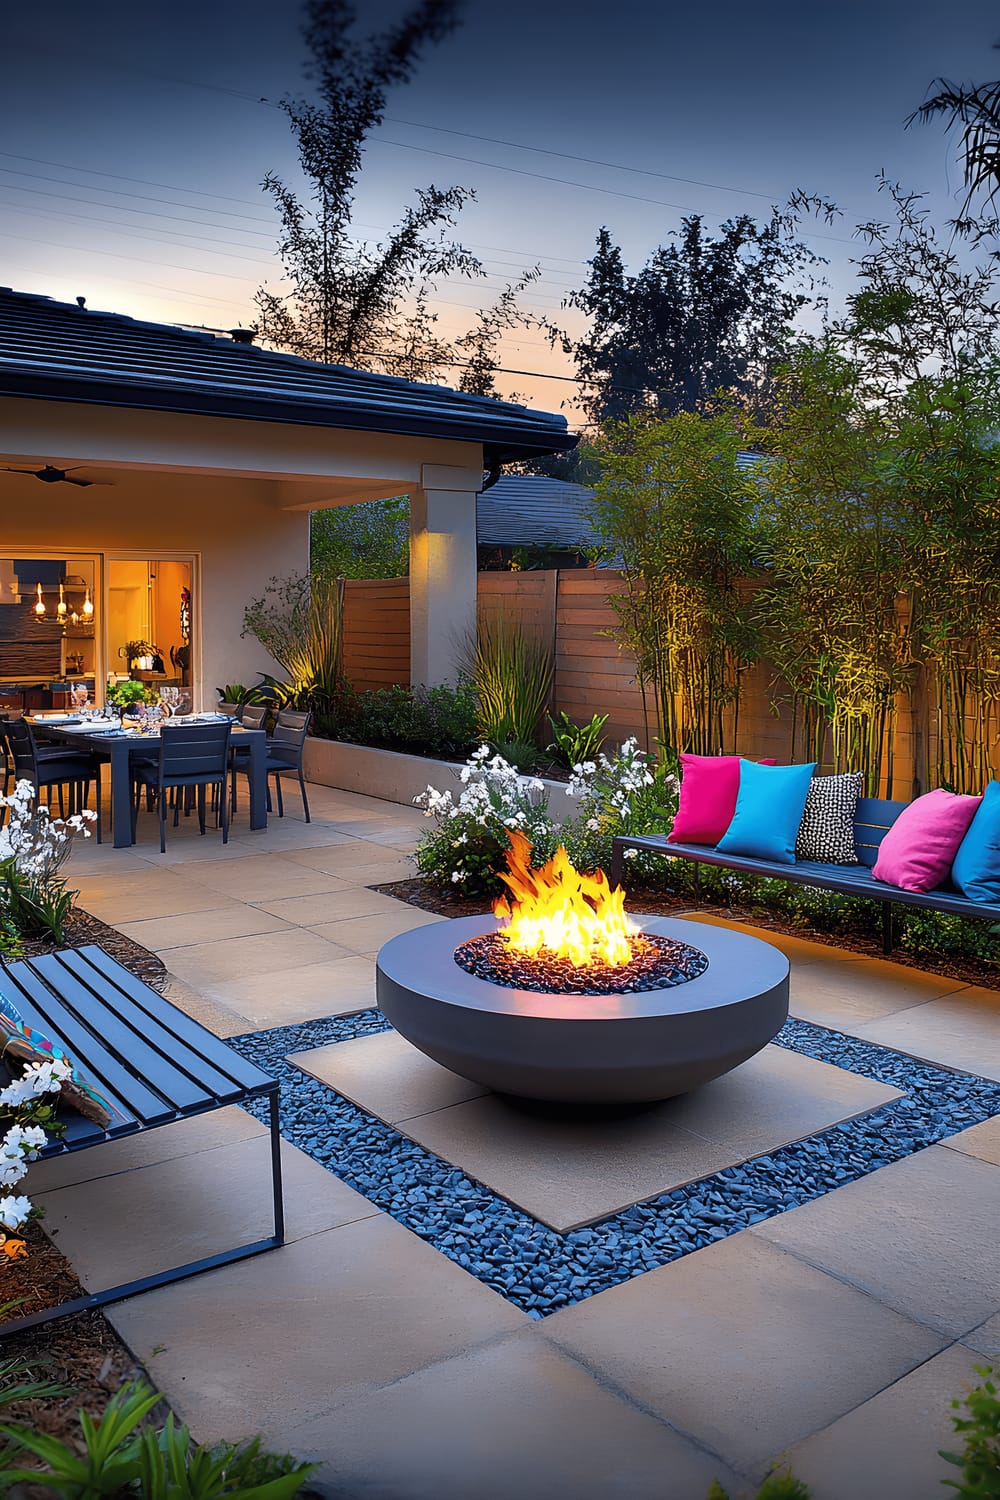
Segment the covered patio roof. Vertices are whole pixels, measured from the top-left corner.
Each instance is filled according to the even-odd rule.
[[[447,388],[304,359],[202,331],[148,322],[0,287],[0,395],[45,398],[102,405],[481,442],[486,466],[575,447],[565,417]]]

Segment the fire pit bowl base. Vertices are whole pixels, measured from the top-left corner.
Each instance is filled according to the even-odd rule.
[[[687,983],[656,990],[617,995],[561,995],[496,986],[461,969],[453,959],[455,947],[475,936],[496,930],[500,924],[490,914],[431,924],[394,937],[382,947],[377,960],[377,1001],[385,1017],[414,1046],[452,1072],[504,1094],[525,1099],[580,1104],[648,1103],[688,1092],[733,1069],[762,1049],[778,1033],[788,1014],[788,959],[773,946],[742,933],[680,919],[646,918],[638,924],[643,931],[668,936],[702,950],[709,962],[705,972]]]

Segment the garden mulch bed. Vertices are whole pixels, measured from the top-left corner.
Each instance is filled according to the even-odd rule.
[[[2,1419],[28,1422],[63,1440],[74,1438],[78,1430],[76,1414],[81,1407],[96,1417],[102,1413],[110,1395],[126,1380],[144,1373],[101,1311],[78,1314],[48,1327],[9,1336],[0,1346],[0,1359],[27,1359],[34,1377],[71,1387],[70,1394],[15,1403],[2,1409]],[[0,1305],[15,1301],[19,1304],[0,1315],[0,1334],[4,1320],[25,1316],[85,1294],[69,1263],[45,1233],[41,1223],[32,1220],[27,1229],[28,1257],[0,1267]],[[58,945],[39,939],[23,943],[25,956],[35,957],[57,948],[97,944],[152,987],[161,988],[167,972],[160,958],[90,914],[75,908],[67,920],[65,942]],[[23,1186],[31,1197],[31,1168]]]
[[[781,935],[797,937],[835,948],[845,949],[866,957],[883,957],[881,940],[861,933],[843,932],[831,933],[788,922],[763,908],[695,902],[690,896],[638,887],[628,889],[627,908],[634,916],[690,912],[694,910],[721,918],[740,920]],[[378,885],[373,889],[438,915],[457,917],[472,915],[488,910],[490,903],[482,898],[463,897],[439,890],[421,876]],[[891,961],[929,973],[939,974],[966,984],[1000,988],[1000,968],[970,956],[926,953],[912,954],[898,947],[891,956]]]

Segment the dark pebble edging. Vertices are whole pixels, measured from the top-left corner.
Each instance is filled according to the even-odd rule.
[[[586,1228],[559,1234],[287,1061],[288,1054],[391,1029],[379,1011],[372,1009],[349,1016],[330,1018],[231,1038],[230,1045],[281,1081],[281,1131],[286,1138],[376,1205],[536,1320],[867,1175],[1000,1112],[1000,1083],[920,1062],[896,1051],[803,1021],[789,1020],[775,1040],[778,1045],[899,1089],[903,1097],[861,1117],[628,1208]],[[267,1104],[255,1100],[251,1112],[264,1120]]]

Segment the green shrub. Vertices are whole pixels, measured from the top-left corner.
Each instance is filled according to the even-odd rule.
[[[271,578],[263,596],[250,602],[245,609],[242,636],[253,635],[286,671],[287,680],[283,682],[266,674],[252,694],[259,701],[269,697],[280,706],[323,712],[337,697],[343,686],[341,657],[343,612],[343,591],[337,580],[294,574],[286,579]]]
[[[160,1398],[144,1381],[126,1383],[110,1400],[99,1422],[82,1409],[78,1414],[82,1443],[71,1445],[23,1424],[11,1423],[0,1428],[10,1447],[4,1452],[5,1468],[0,1482],[5,1489],[16,1483],[44,1485],[45,1492],[72,1500],[94,1500],[100,1496],[140,1497],[144,1500],[216,1500],[226,1496],[244,1500],[285,1500],[299,1493],[315,1466],[263,1451],[259,1439],[240,1445],[224,1443],[211,1447],[195,1445],[186,1426],[177,1426],[171,1413],[161,1430],[145,1423]],[[15,1458],[23,1462],[22,1454],[42,1461],[38,1467],[13,1467]]]
[[[669,829],[676,811],[678,791],[677,779],[650,755],[640,750],[635,739],[629,738],[612,758],[601,752],[596,759],[576,764],[566,792],[580,796],[579,811],[563,826],[562,837],[573,864],[582,871],[610,868],[613,838],[620,834],[663,834]],[[649,878],[671,869],[663,859],[633,850],[627,851],[631,872]]]
[[[757,1492],[755,1500],[810,1500],[810,1492],[807,1486],[793,1475],[789,1469],[775,1471],[766,1478]],[[730,1500],[729,1496],[716,1479],[709,1488],[707,1500]]]
[[[554,853],[557,841],[541,782],[521,776],[509,762],[482,745],[462,770],[463,788],[456,803],[450,791],[440,792],[431,787],[414,799],[435,822],[435,827],[424,836],[416,852],[417,868],[440,889],[490,901],[505,890],[496,873],[506,867],[510,828],[520,830],[533,844],[533,866],[538,867]]]
[[[577,725],[564,710],[555,717],[547,716],[554,739],[547,747],[548,752],[554,755],[557,762],[570,769],[578,765],[595,759],[602,747],[605,738],[603,730],[609,715],[593,715],[588,724]]]
[[[476,639],[466,646],[464,672],[474,684],[479,706],[479,728],[482,738],[500,754],[505,756],[507,745],[537,745],[539,728],[551,688],[555,658],[550,643],[525,630],[518,619],[510,615],[482,612],[479,618]]]
[[[965,1411],[967,1415],[952,1416],[955,1433],[963,1438],[963,1451],[957,1454],[942,1450],[941,1457],[962,1471],[962,1481],[944,1480],[943,1484],[955,1490],[962,1500],[1000,1500],[1000,1399],[994,1379],[995,1372],[991,1366],[977,1366],[976,1370],[983,1380],[961,1400],[953,1400],[952,1407],[959,1412]]]
[[[460,683],[455,689],[445,685],[413,689],[399,686],[359,692],[345,692],[329,713],[317,718],[317,731],[329,737],[365,745],[445,758],[466,757],[478,741],[476,697],[470,684]]]

